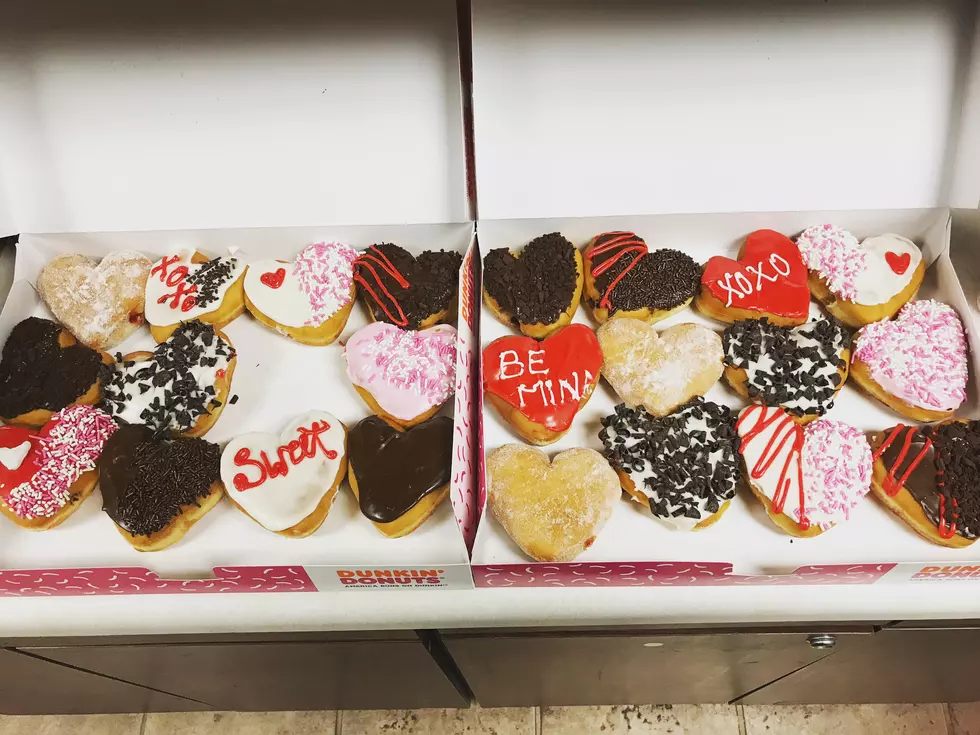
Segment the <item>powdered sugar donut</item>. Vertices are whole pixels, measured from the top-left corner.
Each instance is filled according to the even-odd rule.
[[[962,323],[954,309],[933,299],[908,303],[893,321],[883,320],[864,327],[855,337],[851,371],[856,381],[873,396],[903,415],[921,421],[933,421],[948,418],[965,401],[968,372],[966,341]]]
[[[420,331],[403,330],[385,322],[373,322],[354,333],[346,344],[347,374],[355,388],[374,413],[396,428],[406,428],[430,419],[455,392],[457,332],[453,326],[443,325]]]
[[[802,427],[782,409],[755,405],[743,409],[736,423],[746,480],[774,523],[792,536],[813,537],[850,518],[851,512],[871,489],[872,469],[872,451],[862,432],[846,423],[824,418]]]
[[[854,235],[833,225],[826,224],[806,229],[797,239],[796,243],[804,262],[810,270],[809,287],[814,296],[823,303],[832,314],[849,327],[858,327],[892,316],[915,295],[923,279],[925,267],[920,250],[913,242],[899,235],[885,234],[859,241]]]
[[[261,323],[304,344],[317,345],[330,344],[339,336],[346,324],[354,303],[355,293],[353,266],[357,253],[351,246],[337,242],[321,242],[312,244],[302,250],[292,263],[275,260],[267,260],[251,263],[245,278],[245,302],[248,309]]]

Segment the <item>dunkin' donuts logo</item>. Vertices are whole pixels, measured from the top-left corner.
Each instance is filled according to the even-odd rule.
[[[425,587],[445,585],[444,569],[393,569],[337,569],[336,573],[340,583],[346,586]]]
[[[951,565],[947,566],[924,566],[917,572],[912,575],[911,580],[967,580],[980,579],[980,565]]]

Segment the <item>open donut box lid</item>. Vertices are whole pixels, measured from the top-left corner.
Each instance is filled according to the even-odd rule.
[[[481,254],[498,247],[517,249],[538,235],[559,230],[579,248],[600,232],[632,229],[654,247],[680,248],[702,263],[713,254],[734,257],[743,238],[754,229],[772,228],[793,237],[808,226],[831,221],[863,237],[888,232],[905,235],[921,246],[929,268],[919,298],[933,297],[952,305],[964,320],[971,349],[969,397],[957,416],[980,417],[980,336],[975,309],[980,286],[980,129],[980,67],[976,53],[973,9],[954,2],[870,3],[859,8],[813,0],[789,4],[758,3],[757,12],[711,3],[675,4],[497,0],[474,0],[472,21],[474,141]],[[563,586],[825,585],[980,579],[980,546],[955,551],[928,544],[870,496],[859,505],[850,520],[813,539],[793,539],[773,525],[758,502],[743,488],[716,525],[696,533],[671,530],[624,496],[592,546],[571,563],[536,563],[524,555],[486,508],[486,477],[481,475],[479,526],[472,561],[477,587]],[[578,445],[600,450],[599,421],[620,401],[603,379],[562,440],[543,449],[550,455]],[[847,383],[830,415],[863,429],[887,428],[904,420]],[[522,440],[489,405],[482,412],[481,452]],[[480,345],[514,332],[482,309]],[[705,397],[737,407],[746,405],[721,380]],[[656,326],[692,321],[722,330],[692,308]],[[573,321],[596,327],[583,305]]]
[[[191,2],[120,7],[106,0],[83,4],[46,0],[0,7],[0,162],[0,234],[19,233],[14,281],[0,320],[0,344],[19,320],[35,314],[49,316],[31,285],[44,262],[62,252],[100,256],[117,249],[140,250],[154,260],[177,248],[197,248],[212,256],[235,252],[240,257],[290,259],[312,241],[336,239],[363,249],[376,242],[396,242],[415,254],[431,248],[461,251],[456,400],[444,409],[455,421],[450,498],[417,531],[401,539],[386,539],[361,514],[345,480],[323,527],[306,539],[292,540],[270,533],[224,499],[175,545],[159,553],[141,554],[128,545],[102,510],[99,491],[60,527],[37,535],[5,522],[0,530],[0,595],[48,595],[314,591],[391,588],[441,589],[473,587],[467,553],[475,532],[476,330],[479,264],[467,208],[455,3],[447,0],[419,5],[386,0],[365,9],[348,4],[298,3],[284,9],[255,1],[236,4],[233,14]],[[278,432],[290,418],[314,407],[328,410],[350,427],[371,413],[347,380],[341,343],[368,320],[359,303],[337,344],[311,348],[281,337],[244,314],[224,329],[240,355],[230,393],[239,395],[205,438],[220,443],[246,431]],[[112,352],[153,348],[148,330],[142,329]]]

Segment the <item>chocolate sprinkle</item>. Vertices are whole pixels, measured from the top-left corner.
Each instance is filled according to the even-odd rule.
[[[4,346],[0,360],[0,416],[10,419],[37,409],[57,411],[69,405],[86,393],[100,376],[101,354],[79,343],[63,348],[58,344],[62,326],[52,321],[36,317],[29,317],[14,326]]]
[[[102,408],[117,419],[122,418],[131,403],[151,390],[158,391],[139,414],[139,421],[156,430],[171,428],[177,431],[188,430],[203,415],[219,405],[214,384],[202,373],[200,378],[194,374],[195,368],[215,368],[220,360],[227,362],[236,354],[233,348],[216,334],[213,326],[197,321],[189,321],[181,324],[167,341],[157,345],[150,360],[138,363],[127,361],[103,367]]]
[[[614,414],[603,418],[599,437],[605,447],[604,454],[614,468],[630,475],[637,489],[649,497],[651,514],[666,520],[684,518],[684,522],[672,521],[680,527],[690,528],[719,510],[724,503],[734,497],[740,473],[738,459],[739,440],[731,410],[727,407],[696,397],[666,417],[657,418],[640,409],[630,409],[624,404],[617,405]]]
[[[462,264],[462,254],[445,250],[425,251],[416,257],[401,247],[390,243],[382,243],[371,246],[390,261],[408,283],[408,288],[402,287],[393,276],[375,263],[371,263],[372,269],[366,267],[363,254],[354,264],[355,273],[369,282],[379,297],[384,298],[383,289],[378,287],[377,280],[395,298],[408,321],[407,325],[396,325],[407,330],[416,330],[426,318],[450,308],[456,296],[460,268]],[[359,292],[375,320],[394,323],[365,288],[359,287]]]
[[[848,336],[841,324],[831,316],[796,327],[782,327],[771,323],[766,317],[735,322],[725,330],[723,337],[726,365],[746,370],[748,394],[752,400],[771,407],[781,407],[795,415],[823,415],[833,407],[837,389],[841,382],[839,371],[846,365],[841,355],[849,343]]]
[[[197,270],[189,273],[185,282],[190,285],[195,285],[199,288],[194,294],[195,303],[196,307],[206,307],[217,301],[218,290],[226,284],[234,275],[233,270],[236,264],[235,259],[218,257],[202,264]]]
[[[570,306],[578,278],[574,246],[559,233],[551,233],[536,238],[526,245],[517,259],[505,248],[491,250],[484,258],[483,280],[486,291],[512,319],[515,324],[552,324]]]
[[[672,249],[659,249],[639,256],[639,260],[613,289],[609,296],[611,314],[621,311],[634,311],[648,308],[652,310],[669,311],[694,298],[699,285],[701,276],[701,266],[685,253]],[[615,279],[632,263],[637,254],[621,252],[632,244],[645,242],[640,238],[633,235],[632,242],[625,240],[620,246],[589,258],[593,269],[609,260],[618,258],[614,264],[595,278],[595,285],[601,299]],[[590,246],[590,250],[621,238],[623,233],[611,232],[598,235]]]
[[[142,425],[126,425],[119,428],[110,438],[103,451],[100,481],[104,510],[117,525],[136,536],[149,536],[163,530],[188,506],[200,506],[201,500],[210,495],[212,486],[220,477],[220,446],[202,439],[157,437],[149,427]]]

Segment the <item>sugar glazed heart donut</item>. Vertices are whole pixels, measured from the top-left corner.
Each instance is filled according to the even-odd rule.
[[[36,431],[14,426],[0,426],[0,512],[19,526],[32,530],[48,530],[63,523],[93,491],[98,481],[98,462],[107,441],[116,429],[116,424],[108,415],[96,407],[85,405],[73,405],[56,412],[45,426]]]
[[[618,316],[641,319],[653,324],[686,308],[694,298],[701,276],[700,266],[689,255],[673,249],[660,249],[650,252],[645,241],[632,232],[616,231],[597,235],[584,250],[585,299],[595,319],[601,323]]]
[[[808,228],[797,239],[796,244],[810,272],[809,287],[815,297],[824,304],[828,311],[846,325],[855,328],[894,316],[903,305],[914,297],[924,277],[925,265],[919,248],[907,238],[891,234],[876,236],[860,241],[847,231],[829,224]]]
[[[617,406],[614,414],[603,418],[599,437],[605,447],[604,454],[619,476],[623,489],[637,501],[647,507],[653,516],[680,530],[701,530],[714,524],[727,509],[736,492],[739,476],[738,445],[733,416],[729,408],[697,397],[666,417],[657,418],[640,409],[632,409],[622,404]]]
[[[128,251],[109,252],[98,264],[84,255],[68,254],[58,256],[45,265],[37,279],[37,292],[54,315],[81,343],[95,350],[106,350],[120,343],[143,324],[145,284],[152,265],[142,254]]]
[[[347,470],[346,449],[346,427],[337,419],[325,411],[311,411],[295,419],[278,435],[255,432],[240,435],[226,445],[221,458],[221,478],[229,498],[244,512],[265,528],[288,538],[303,538],[315,532],[325,520]]]
[[[930,300],[910,302],[903,307],[894,321],[884,320],[865,326],[855,337],[851,371],[857,383],[871,395],[900,414],[919,421],[935,421],[950,417],[965,401],[968,376],[967,346],[962,323],[954,310],[946,304]]]
[[[849,519],[852,511],[871,488],[872,462],[871,450],[863,434],[849,424],[824,418],[802,427],[784,409],[753,405],[742,410],[736,423],[745,479],[773,522],[788,534],[798,537],[814,537]]]
[[[835,319],[826,317],[796,328],[776,326],[764,318],[757,320],[745,320],[737,322],[726,329],[723,337],[726,381],[743,397],[768,406],[785,408],[799,423],[808,423],[829,411],[848,374],[849,340],[847,333]]]
[[[894,513],[925,539],[942,546],[960,548],[973,544],[980,533],[980,475],[976,461],[980,454],[980,421],[955,421],[921,427],[898,425],[884,431],[870,433],[870,440],[874,453],[873,488],[876,496]]]
[[[576,448],[559,453],[551,461],[542,450],[519,444],[511,444],[500,447],[487,455],[486,461],[488,504],[495,518],[523,552],[533,559],[544,562],[570,561],[592,546],[614,510],[621,493],[619,478],[600,453],[590,449]]]
[[[519,254],[504,248],[492,250],[484,258],[483,289],[484,301],[491,313],[504,324],[517,327],[526,336],[541,339],[571,322],[580,302],[584,282],[582,254],[558,232],[541,236],[528,243]]]
[[[292,263],[274,260],[265,260],[251,263],[244,278],[244,293],[246,307],[259,322],[301,343],[315,346],[332,344],[344,329],[354,304],[355,296],[355,284],[353,276],[353,264],[357,256],[356,251],[348,245],[336,242],[318,242],[304,248]]]

